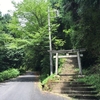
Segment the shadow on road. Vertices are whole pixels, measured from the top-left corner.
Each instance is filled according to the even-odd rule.
[[[9,82],[38,82],[39,80],[39,75],[35,74],[37,73],[31,72],[26,72],[26,74],[24,75],[22,75],[16,78],[9,80]]]

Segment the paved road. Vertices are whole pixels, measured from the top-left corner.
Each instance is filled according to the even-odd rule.
[[[0,100],[65,100],[67,99],[56,95],[55,95],[48,93],[44,93],[39,90],[36,84],[36,82],[38,82],[37,78],[35,77],[37,76],[30,73],[27,73],[27,75],[23,75],[17,78],[7,82],[1,83],[0,84]]]

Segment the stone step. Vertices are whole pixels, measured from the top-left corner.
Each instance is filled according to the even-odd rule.
[[[99,98],[100,98],[99,96],[93,95],[83,95],[75,94],[71,94],[67,96],[70,96],[68,97],[77,98],[81,100],[84,99],[96,100],[100,100]]]
[[[74,100],[100,100],[98,99],[75,99],[74,97]]]
[[[59,74],[60,77],[66,77],[79,78],[84,78],[85,76],[85,75],[73,74]]]
[[[68,94],[81,94],[79,95],[84,94],[88,94],[95,95],[99,92],[93,91],[75,91],[69,90],[71,91],[65,90],[57,91],[59,90],[55,91],[55,93]]]
[[[81,84],[71,83],[66,82],[62,82],[60,83],[52,83],[52,85],[60,84],[65,86],[66,87],[92,87],[92,85],[83,84],[79,83]]]
[[[72,91],[76,91],[74,90],[81,91],[95,91],[95,88],[89,87],[61,87],[63,88],[58,87],[53,90],[59,90],[66,91],[64,90],[70,91],[68,90]]]
[[[68,87],[93,87],[91,85],[81,84],[66,84],[63,86]]]
[[[60,81],[62,82],[53,82],[50,84],[67,84],[72,85],[70,84],[77,85],[81,85],[79,84],[83,85],[87,85],[85,83],[81,82],[69,81],[71,82]]]

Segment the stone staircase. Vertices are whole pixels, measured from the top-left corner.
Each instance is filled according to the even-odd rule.
[[[91,85],[86,84],[82,82],[77,82],[76,79],[78,78],[82,78],[86,76],[84,76],[78,75],[76,70],[75,72],[75,65],[74,67],[72,63],[71,65],[72,60],[70,60],[64,65],[65,67],[63,69],[62,73],[59,74],[60,78],[59,81],[51,82],[51,87],[52,85],[51,89],[53,93],[56,93],[61,94],[65,96],[72,98],[68,100],[100,100],[100,97],[96,95],[98,94],[95,88],[96,87],[94,87]],[[70,64],[70,68],[69,66]]]
[[[99,100],[99,96],[97,96],[97,93],[95,88],[90,85],[88,85],[84,83],[71,81],[69,82],[54,82],[53,81],[52,86],[56,88],[53,88],[53,92],[56,93],[63,94],[61,95],[67,96],[73,98],[69,100]],[[54,86],[58,84],[59,86],[63,86],[61,87]]]

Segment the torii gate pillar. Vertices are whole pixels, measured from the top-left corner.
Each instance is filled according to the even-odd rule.
[[[81,60],[79,51],[77,51],[77,57],[79,70],[79,74],[83,75],[82,74],[82,71]]]

